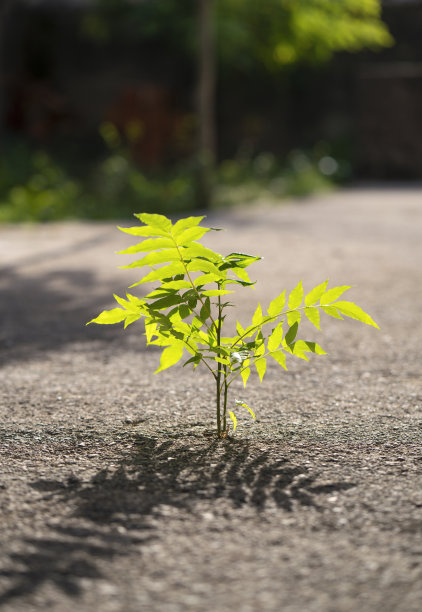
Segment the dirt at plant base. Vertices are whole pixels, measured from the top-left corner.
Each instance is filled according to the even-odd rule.
[[[206,373],[176,367],[154,377],[160,351],[146,349],[141,327],[83,326],[86,321],[112,304],[112,292],[121,293],[136,279],[136,271],[117,270],[127,259],[113,252],[131,245],[131,239],[107,223],[73,223],[0,228],[1,273],[0,280],[0,416],[1,420],[0,525],[0,606],[6,611],[178,611],[418,612],[422,607],[422,418],[421,352],[422,342],[422,189],[352,189],[278,207],[267,204],[210,214],[209,223],[227,230],[207,236],[207,243],[219,252],[245,251],[265,256],[251,271],[259,281],[255,291],[243,290],[232,299],[239,304],[238,318],[246,324],[259,300],[264,306],[284,288],[291,290],[301,278],[307,290],[329,277],[332,284],[354,285],[348,296],[375,317],[382,331],[350,321],[322,318],[322,332],[304,328],[329,354],[309,361],[291,361],[288,373],[271,364],[262,386],[252,380],[245,392],[239,383],[232,398],[247,400],[258,416],[255,424],[241,414],[234,439],[218,441],[203,434],[214,425],[214,386]]]

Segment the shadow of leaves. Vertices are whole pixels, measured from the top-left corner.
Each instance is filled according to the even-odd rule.
[[[75,478],[63,482],[55,480],[38,480],[30,484],[32,488],[43,494],[43,499],[52,503],[59,499],[73,505],[72,523],[51,528],[51,538],[27,539],[24,543],[30,552],[11,555],[11,561],[19,568],[0,572],[0,577],[8,578],[13,584],[0,597],[0,604],[26,593],[31,593],[48,580],[70,597],[80,595],[80,578],[98,579],[102,577],[99,560],[131,554],[153,538],[162,537],[149,519],[162,517],[162,509],[169,506],[179,512],[179,516],[200,519],[197,510],[205,505],[212,510],[218,500],[225,500],[233,510],[244,507],[261,514],[270,503],[285,512],[292,513],[301,508],[321,509],[315,497],[356,486],[349,482],[332,482],[320,485],[315,483],[319,475],[310,473],[307,467],[292,464],[274,449],[263,450],[247,440],[186,442],[184,437],[164,441],[151,437],[136,435],[133,441],[133,453],[124,459],[112,470],[106,467],[98,471],[89,482],[84,483]]]

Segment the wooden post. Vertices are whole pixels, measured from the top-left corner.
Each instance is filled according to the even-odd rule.
[[[213,0],[198,0],[198,108],[197,112],[198,118],[198,169],[197,208],[208,208],[211,202],[212,194],[213,171],[215,166],[216,152],[215,115],[215,48],[214,31]]]

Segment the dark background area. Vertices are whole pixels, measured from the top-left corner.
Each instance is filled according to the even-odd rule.
[[[116,216],[116,200],[128,202],[119,206],[122,216],[133,209],[133,201],[139,196],[147,209],[165,209],[164,201],[173,201],[175,210],[189,207],[195,197],[188,179],[195,165],[197,119],[196,112],[197,72],[193,0],[180,0],[176,10],[164,0],[127,3],[116,0],[102,0],[99,5],[88,0],[3,0],[0,10],[0,131],[1,137],[0,210],[36,209],[34,218],[46,219],[64,216]],[[353,53],[339,52],[329,62],[297,62],[276,72],[239,53],[233,61],[219,53],[215,101],[218,164],[221,182],[240,182],[248,173],[273,185],[276,195],[298,195],[319,187],[318,177],[313,175],[291,189],[284,187],[290,176],[313,166],[322,179],[342,183],[358,179],[383,180],[421,179],[422,171],[422,1],[383,1],[382,18],[396,42],[392,46]],[[62,207],[50,204],[46,189],[58,194]],[[41,194],[41,204],[33,205],[34,191]],[[96,209],[95,198],[103,200],[101,213]],[[229,37],[222,24],[216,35]],[[43,176],[41,188],[33,177]]]

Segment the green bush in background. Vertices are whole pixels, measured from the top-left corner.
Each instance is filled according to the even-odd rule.
[[[43,151],[30,152],[29,147],[18,144],[6,151],[0,160],[0,222],[41,222],[68,219],[128,219],[140,203],[147,212],[174,214],[197,208],[195,196],[195,163],[187,162],[171,170],[161,170],[147,173],[138,168],[124,150],[113,150],[84,176],[74,176],[64,163],[60,163]],[[319,158],[314,152],[293,151],[284,162],[269,153],[262,153],[252,158],[243,158],[223,161],[216,169],[214,203],[215,207],[256,202],[260,200],[273,201],[288,197],[300,197],[331,188],[339,180],[344,178],[340,163],[328,155]]]

